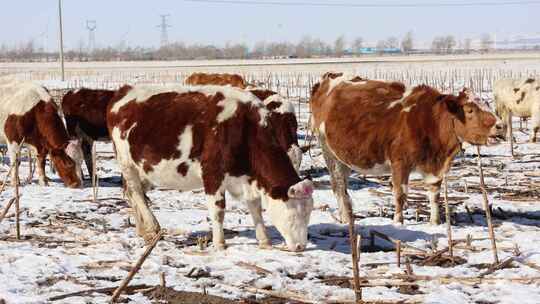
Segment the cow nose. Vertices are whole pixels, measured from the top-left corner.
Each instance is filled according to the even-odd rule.
[[[487,116],[484,120],[484,124],[488,127],[491,127],[495,125],[497,121],[495,117],[491,115]]]

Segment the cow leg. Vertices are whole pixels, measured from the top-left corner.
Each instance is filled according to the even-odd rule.
[[[8,152],[10,160],[11,166],[19,166],[19,162],[16,162],[17,154],[17,153],[20,149],[20,145],[18,143],[12,142],[14,143],[8,143]],[[11,182],[12,186],[15,186],[18,182],[18,176],[14,173],[18,172],[18,167],[16,171],[15,168],[12,168],[11,178]]]
[[[248,207],[252,217],[255,228],[256,233],[256,237],[259,243],[259,247],[262,249],[268,249],[272,247],[271,242],[267,234],[262,215],[262,209],[261,202],[260,198],[253,200],[247,202]]]
[[[392,188],[395,207],[394,222],[402,224],[404,223],[403,213],[403,209],[405,206],[407,201],[408,187],[409,172],[400,166],[398,165],[392,165],[392,182],[393,188]]]
[[[428,194],[430,205],[430,224],[435,225],[439,225],[440,223],[440,216],[439,199],[440,195],[441,181],[439,181],[431,185],[430,183],[428,186]]]
[[[46,159],[47,153],[45,152],[39,151],[37,157],[36,169],[37,173],[40,187],[41,186],[48,186],[48,179],[45,172]]]
[[[87,169],[90,179],[92,179],[93,173],[92,151],[92,147],[93,143],[88,141],[84,138],[81,142],[81,147],[83,152],[85,164],[86,164]]]
[[[531,121],[533,128],[532,132],[531,133],[530,142],[532,143],[536,142],[537,136],[537,134],[540,130],[540,109],[538,109],[532,113]]]
[[[323,137],[319,137],[319,141],[322,147],[323,155],[329,171],[332,189],[337,198],[340,215],[339,219],[341,223],[349,223],[349,214],[348,210],[352,208],[352,202],[347,191],[348,179],[351,170],[346,166],[340,163],[329,150]]]
[[[130,167],[126,168],[124,167],[122,171],[125,173],[125,178],[127,185],[126,195],[135,215],[137,234],[142,237],[147,243],[151,241],[161,229],[157,220],[149,208],[148,208],[142,184],[139,176],[135,168]]]
[[[225,208],[225,195],[224,191],[219,191],[212,195],[207,195],[207,202],[210,218],[212,222],[212,240],[215,248],[219,250],[223,250],[226,248],[225,244],[223,224],[224,220]]]

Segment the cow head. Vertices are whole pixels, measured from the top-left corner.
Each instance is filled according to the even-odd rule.
[[[272,223],[278,230],[285,240],[288,250],[296,252],[303,251],[306,247],[308,240],[307,236],[308,232],[308,227],[311,213],[313,209],[313,198],[312,200],[313,185],[310,180],[305,180],[290,187],[287,192],[288,200],[286,201],[278,199],[273,199],[270,195],[265,195],[267,202],[267,209]]]
[[[487,101],[485,101],[471,89],[466,87],[462,89],[461,93],[465,95],[467,99],[467,101],[478,105],[481,110],[491,113],[493,113],[496,119],[494,135],[489,137],[496,142],[497,140],[496,138],[505,140],[506,130],[506,124],[499,117],[496,113],[494,113]]]
[[[458,96],[450,95],[441,95],[440,98],[444,101],[447,108],[453,117],[453,128],[456,135],[460,141],[476,145],[485,145],[490,137],[495,137],[499,132],[497,124],[497,118],[491,112],[484,109],[476,103],[469,101],[469,97],[463,90]]]
[[[78,140],[70,140],[64,149],[57,150],[57,149],[51,151],[50,153],[52,161],[60,177],[66,186],[73,188],[77,188],[82,185],[81,166],[82,161],[83,157],[83,153],[80,144]]]
[[[313,207],[313,201],[311,195],[313,188],[311,181],[301,181],[287,153],[280,145],[275,133],[272,129],[272,124],[265,125],[260,122],[268,118],[269,112],[261,113],[259,107],[250,107],[248,115],[249,127],[245,129],[245,145],[248,149],[247,154],[249,175],[253,178],[262,196],[262,200],[266,202],[271,221],[284,238],[289,250],[294,251],[301,251],[305,249],[307,242],[307,234],[310,217]],[[233,142],[237,137],[231,139]]]

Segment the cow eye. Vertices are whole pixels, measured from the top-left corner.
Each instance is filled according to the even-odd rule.
[[[473,109],[471,108],[467,108],[466,111],[466,113],[471,114],[473,113]]]

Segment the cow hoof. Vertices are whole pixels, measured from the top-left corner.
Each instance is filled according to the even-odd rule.
[[[219,251],[222,251],[226,249],[228,247],[223,243],[216,243],[218,244],[214,244],[214,248]]]
[[[260,250],[261,249],[266,250],[271,249],[273,248],[270,242],[268,241],[264,241],[266,242],[260,242],[258,246]]]
[[[396,214],[394,217],[394,224],[397,225],[402,225],[404,224],[404,220],[402,215]]]
[[[44,181],[40,180],[39,183],[40,186],[44,187],[48,187],[49,185],[50,184],[46,181]]]
[[[430,221],[430,225],[435,225],[433,226],[439,225],[441,224],[439,219],[431,219]]]

